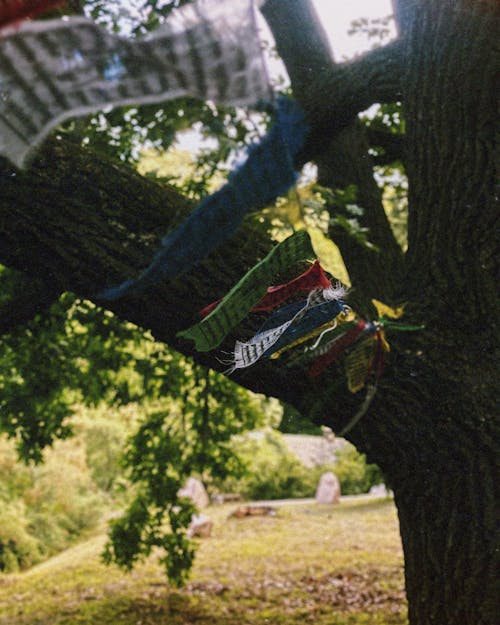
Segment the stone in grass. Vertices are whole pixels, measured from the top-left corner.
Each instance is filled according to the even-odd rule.
[[[381,483],[382,484],[373,485],[370,489],[369,494],[373,496],[382,497],[390,497],[392,494],[391,490],[389,490],[385,484]]]
[[[178,496],[185,498],[190,499],[195,506],[200,509],[208,506],[210,502],[208,495],[202,482],[196,478],[192,477],[189,477],[186,482],[183,488],[178,491]]]
[[[203,538],[207,538],[211,536],[213,525],[212,519],[206,515],[202,514],[193,514],[192,516],[190,525],[187,531],[188,538],[198,537]]]
[[[212,503],[220,505],[229,502],[242,501],[242,495],[238,493],[217,493],[212,496]]]
[[[274,516],[276,513],[276,508],[268,505],[254,504],[240,506],[233,511],[229,516],[235,518],[239,519],[251,516]]]
[[[316,502],[320,504],[334,504],[339,502],[341,493],[339,479],[331,472],[326,472],[320,478],[315,497]]]

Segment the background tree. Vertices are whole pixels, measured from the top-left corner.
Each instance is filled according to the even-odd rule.
[[[496,59],[492,53],[497,43],[500,8],[496,0],[394,0],[399,39],[347,64],[335,64],[309,0],[268,0],[263,9],[289,73],[294,94],[305,109],[312,130],[296,165],[315,159],[321,185],[335,189],[356,185],[361,227],[368,227],[373,248],[362,246],[333,221],[329,233],[340,248],[353,285],[353,300],[360,311],[369,314],[371,297],[393,304],[406,303],[406,319],[426,324],[423,333],[393,337],[391,360],[369,412],[347,437],[383,469],[394,489],[405,555],[406,582],[411,624],[492,625],[499,609],[495,577],[499,562],[495,514],[498,425],[495,387],[498,303],[495,280],[498,274],[498,215],[495,191]],[[19,271],[16,290],[1,303],[2,331],[27,320],[67,290],[90,299],[104,287],[135,275],[152,257],[162,235],[185,215],[191,204],[177,192],[79,144],[74,141],[49,140],[29,172],[14,171],[5,161],[0,165],[0,262]],[[222,294],[273,245],[265,229],[250,218],[236,237],[186,276],[152,290],[143,298],[120,301],[109,307],[118,315],[151,330],[154,336],[204,364],[219,369],[215,354],[193,354],[191,345],[176,338],[176,332],[192,323],[197,310]],[[313,384],[301,370],[293,373],[273,361],[233,375],[242,386],[285,400],[313,421],[340,431],[359,403],[359,398],[337,388],[326,375]],[[372,144],[403,162],[408,176],[408,248],[404,253],[391,231],[373,175]],[[405,136],[396,138],[362,130],[356,115],[374,103],[403,103]]]

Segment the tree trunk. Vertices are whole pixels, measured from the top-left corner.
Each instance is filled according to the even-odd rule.
[[[492,625],[498,621],[498,589],[497,580],[499,564],[495,514],[498,497],[493,478],[495,467],[494,449],[489,449],[484,441],[472,440],[463,434],[459,437],[460,449],[455,455],[444,449],[439,460],[413,467],[413,472],[406,483],[399,478],[395,485],[396,499],[405,556],[406,589],[409,603],[409,617],[411,625]]]
[[[405,558],[405,578],[411,625],[493,625],[498,622],[499,607],[498,576],[500,561],[498,522],[500,435],[497,392],[498,368],[492,334],[460,335],[453,326],[434,332],[432,318],[428,328],[419,336],[407,336],[391,341],[391,373],[384,376],[369,411],[347,437],[372,460],[381,466],[395,495]],[[315,419],[336,428],[338,419]]]
[[[394,337],[391,369],[381,382],[369,412],[347,437],[383,468],[395,493],[405,554],[406,582],[411,625],[494,625],[500,613],[498,528],[495,513],[498,490],[499,425],[496,389],[498,382],[498,300],[495,279],[498,275],[498,205],[495,190],[495,130],[498,119],[495,85],[498,64],[492,52],[498,45],[500,4],[493,1],[449,1],[401,0],[395,2],[403,55],[400,89],[406,118],[405,163],[409,180],[409,250],[397,272],[391,264],[397,255],[387,255],[387,245],[377,264],[355,256],[357,251],[337,238],[357,285],[372,285],[387,298],[406,302],[407,316],[427,326],[418,336]],[[359,168],[345,166],[355,142],[343,150],[337,136],[329,151],[322,152],[320,172],[330,178],[364,187]],[[335,407],[338,397],[325,390],[315,405],[308,396],[300,407],[316,420],[340,430]],[[284,54],[291,64],[305,58],[306,44],[294,50],[289,37],[283,41]],[[391,274],[392,284],[370,275],[369,265],[379,272],[380,261]],[[276,24],[280,22],[280,0],[268,1]],[[304,93],[306,69],[295,77],[298,94]],[[314,71],[336,72],[325,68],[326,51]],[[373,217],[377,214],[376,201],[365,202]]]
[[[426,332],[399,345],[400,368],[395,365],[392,398],[386,396],[382,414],[394,403],[390,439],[400,450],[395,464],[378,448],[376,455],[387,471],[395,491],[405,555],[405,570],[411,625],[494,625],[500,613],[498,528],[495,516],[495,503],[498,499],[499,426],[496,389],[498,382],[498,301],[494,275],[498,276],[498,204],[495,195],[495,126],[498,122],[495,89],[496,60],[491,52],[498,45],[499,3],[486,1],[429,2],[402,0],[396,3],[400,29],[406,43],[406,73],[401,81],[407,122],[406,163],[410,193],[409,248],[402,291],[408,301],[407,310],[426,322]]]
[[[493,625],[498,622],[500,553],[498,548],[499,444],[498,402],[496,397],[497,367],[492,334],[460,335],[454,326],[442,327],[436,333],[432,326],[439,321],[430,319],[429,326],[420,336],[403,337],[401,341],[391,343],[394,351],[392,375],[383,380],[372,409],[350,436],[352,441],[382,467],[395,494],[405,558],[405,575],[411,625]]]

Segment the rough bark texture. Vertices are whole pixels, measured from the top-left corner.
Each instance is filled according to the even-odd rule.
[[[411,625],[494,625],[500,611],[495,576],[500,566],[495,510],[498,487],[498,410],[497,393],[498,300],[495,280],[498,276],[498,207],[495,189],[496,68],[492,52],[498,40],[499,4],[492,0],[400,0],[395,4],[401,40],[350,64],[336,66],[307,0],[269,0],[264,10],[291,75],[295,91],[306,110],[313,130],[301,160],[316,156],[323,182],[333,185],[358,184],[372,237],[382,249],[378,256],[358,248],[338,232],[332,233],[339,242],[358,293],[393,303],[406,302],[406,319],[427,324],[424,332],[393,337],[390,364],[368,413],[349,434],[349,438],[385,470],[396,495],[405,555],[406,579]],[[190,207],[178,194],[85,150],[58,141],[49,142],[30,172],[17,172],[0,162],[0,261],[29,275],[32,292],[42,294],[45,302],[65,289],[90,298],[102,288],[131,276],[150,261],[160,237],[186,214]],[[271,244],[250,219],[237,236],[184,278],[158,287],[142,299],[117,302],[112,308],[118,315],[151,329],[156,336],[207,365],[220,368],[213,355],[192,354],[191,345],[175,338],[176,331],[189,325],[199,307],[220,296],[269,249]],[[365,135],[351,123],[362,108],[380,101],[403,100],[407,125],[403,156],[410,183],[409,252],[404,256],[393,239],[372,176]],[[327,375],[313,382],[301,371],[287,369],[274,362],[239,373],[236,379],[249,388],[285,399],[316,421],[340,431],[363,398],[340,391]]]
[[[406,71],[402,79],[407,126],[406,141],[406,165],[410,186],[409,247],[406,264],[405,295],[415,313],[424,318],[428,329],[403,367],[409,377],[396,381],[403,400],[406,394],[411,403],[395,413],[404,429],[400,447],[404,452],[405,469],[393,473],[405,553],[407,589],[411,623],[426,624],[493,623],[498,617],[499,599],[495,579],[499,569],[498,532],[495,526],[495,482],[498,478],[498,412],[496,367],[498,362],[498,305],[494,251],[498,251],[498,205],[495,195],[495,126],[497,119],[495,85],[498,57],[491,53],[498,43],[499,3],[463,1],[430,3],[401,0],[397,5],[405,46]],[[407,382],[412,377],[414,389]]]

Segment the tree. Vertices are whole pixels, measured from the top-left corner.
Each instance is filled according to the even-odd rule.
[[[377,250],[360,246],[333,223],[329,234],[340,247],[354,287],[357,307],[369,315],[372,296],[390,304],[406,303],[406,319],[425,324],[424,332],[393,337],[390,363],[367,414],[347,437],[384,470],[394,490],[405,554],[406,584],[411,625],[492,625],[499,610],[495,578],[499,557],[495,519],[495,457],[499,450],[495,387],[498,302],[494,279],[498,273],[495,182],[496,62],[492,55],[497,40],[500,8],[496,0],[394,0],[399,39],[349,63],[335,65],[309,0],[268,0],[263,9],[291,78],[294,94],[305,110],[312,130],[296,165],[315,159],[322,185],[335,188],[357,185],[357,201],[365,210],[361,220]],[[5,161],[0,164],[0,262],[21,272],[22,288],[1,306],[3,331],[32,317],[65,290],[92,299],[99,290],[136,274],[151,258],[162,235],[190,206],[178,193],[84,147],[61,140],[48,141],[30,171],[14,171]],[[267,234],[249,221],[234,238],[187,275],[154,289],[141,298],[118,301],[109,307],[121,317],[151,330],[154,336],[209,367],[221,369],[214,354],[194,354],[191,345],[176,338],[176,332],[190,324],[199,308],[220,296],[272,246]],[[383,147],[386,136],[365,132],[355,120],[358,113],[374,103],[392,103],[403,102],[406,133],[387,144],[387,153],[402,159],[409,179],[408,251],[404,254],[391,232],[374,179],[369,143]],[[326,378],[314,384],[300,371],[291,378],[286,368],[273,361],[233,375],[241,385],[286,401],[314,422],[341,430],[360,399],[335,387]]]

